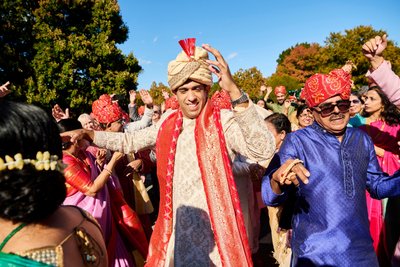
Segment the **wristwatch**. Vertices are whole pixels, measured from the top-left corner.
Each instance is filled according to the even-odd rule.
[[[248,95],[241,89],[240,88],[241,96],[239,98],[232,101],[231,102],[232,107],[233,109],[236,105],[250,101],[249,100]]]

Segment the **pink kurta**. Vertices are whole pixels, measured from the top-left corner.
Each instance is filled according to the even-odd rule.
[[[368,71],[366,76],[372,78],[376,83],[388,97],[391,102],[397,106],[400,106],[400,77],[392,71],[390,62],[384,61],[377,69],[372,72]]]

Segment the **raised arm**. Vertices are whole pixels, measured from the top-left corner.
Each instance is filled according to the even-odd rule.
[[[243,91],[239,89],[234,81],[227,63],[219,51],[207,44],[204,44],[202,47],[209,52],[215,56],[216,60],[206,60],[209,65],[209,70],[217,76],[218,80],[219,86],[229,94],[232,104],[232,106],[242,107],[246,108],[249,104],[249,100],[247,96]]]
[[[64,162],[67,166],[65,170],[65,176],[67,183],[81,192],[86,195],[94,197],[104,186],[107,182],[112,173],[115,166],[118,161],[123,155],[122,153],[115,151],[110,161],[107,165],[92,182],[91,177],[91,173],[81,167],[79,163],[72,158],[64,157]]]
[[[272,88],[271,86],[265,87],[265,85],[261,86],[262,87],[264,86],[265,88],[266,93],[265,94],[264,98],[263,98],[266,103],[267,103],[267,101],[271,92],[272,92]]]
[[[151,96],[148,91],[144,90],[140,90],[139,93],[143,102],[145,105],[145,110],[144,114],[140,120],[131,122],[126,125],[125,130],[127,132],[131,132],[142,129],[148,127],[151,123],[151,121],[153,113],[153,100]]]
[[[382,90],[388,97],[391,102],[400,107],[400,77],[392,71],[391,66],[389,62],[384,60],[382,53],[387,47],[387,35],[377,36],[369,40],[362,46],[362,50],[366,58],[370,61],[371,67],[366,76],[373,79],[374,81]]]
[[[54,119],[58,122],[63,119],[67,119],[70,118],[69,111],[68,107],[67,109],[66,107],[65,111],[57,104],[56,103],[52,109],[52,115]]]

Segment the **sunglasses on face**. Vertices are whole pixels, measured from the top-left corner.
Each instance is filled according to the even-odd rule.
[[[120,124],[123,125],[125,124],[125,120],[122,118],[116,121],[114,121]]]
[[[340,113],[345,113],[349,111],[350,105],[350,101],[348,100],[340,100],[335,103],[328,103],[317,106],[318,110],[314,108],[317,112],[321,114],[322,117],[326,117],[330,115],[334,112],[335,108],[336,107],[337,107]]]

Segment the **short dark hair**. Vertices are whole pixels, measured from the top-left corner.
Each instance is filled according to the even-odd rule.
[[[299,105],[297,108],[296,114],[296,118],[300,118],[299,117],[302,113],[303,111],[309,108],[307,105]]]
[[[282,131],[285,131],[285,133],[290,133],[291,131],[291,124],[287,116],[281,113],[274,113],[263,119],[267,122],[270,122],[275,128],[278,133]]]
[[[28,223],[41,221],[53,213],[62,203],[66,196],[66,188],[64,174],[56,170],[38,171],[32,164],[26,164],[21,170],[17,169],[0,171],[0,217],[11,221]],[[57,126],[53,119],[43,110],[33,105],[3,100],[0,103],[0,137],[0,157],[4,159],[6,155],[13,157],[16,153],[21,153],[24,159],[36,159],[36,155],[38,151],[48,151],[51,155],[55,155],[62,160],[61,140]]]

